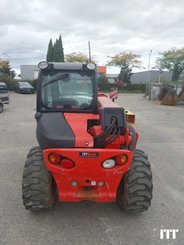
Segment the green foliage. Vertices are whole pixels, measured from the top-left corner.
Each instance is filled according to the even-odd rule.
[[[64,55],[62,41],[61,36],[60,34],[59,39],[57,39],[54,45],[53,58],[53,60],[51,61],[56,62],[64,62]]]
[[[65,61],[68,62],[79,62],[83,63],[84,62],[88,62],[89,60],[88,56],[81,52],[72,52],[74,53],[70,53],[66,55],[65,56]],[[96,62],[92,57],[91,62],[96,63]]]
[[[8,88],[8,90],[14,90],[14,89],[16,82],[17,81],[13,80],[10,76],[3,75],[5,76],[1,75],[0,77],[0,81],[3,82],[5,82]]]
[[[84,54],[80,52],[78,53],[75,52],[65,55],[65,60],[68,62],[86,62],[88,61],[88,57]]]
[[[179,49],[173,48],[173,49],[166,51],[160,54],[162,55],[161,57],[157,59],[157,63],[161,64],[160,65],[160,69],[166,69],[170,71],[172,71],[172,81],[179,80],[180,74],[183,72],[184,68],[184,48]]]
[[[47,52],[47,56],[46,60],[49,62],[52,62],[53,60],[53,53],[54,49],[52,41],[52,39],[50,39]]]
[[[123,81],[124,82],[129,83],[130,81],[131,76],[133,73],[132,74],[132,69],[136,67],[139,68],[141,67],[140,55],[127,51],[129,52],[123,52],[114,56],[108,58],[110,58],[110,59],[107,64],[109,66],[114,66],[120,68],[119,80]]]
[[[61,35],[60,35],[58,40],[57,38],[54,44],[53,43],[51,38],[48,45],[47,55],[46,58],[48,62],[64,62],[64,52]]]
[[[10,73],[11,78],[14,79],[16,75],[16,72],[13,70],[11,70]]]
[[[128,67],[123,66],[125,67],[122,67],[118,77],[120,81],[124,81],[128,83],[130,83],[130,79],[133,73],[132,74],[132,69],[127,66]]]
[[[118,92],[131,93],[145,93],[146,89],[146,85],[144,84],[128,84],[125,86],[118,86]],[[109,92],[111,91],[111,88],[116,88],[116,85],[114,84],[104,84],[102,83],[98,85],[98,86],[100,90],[100,91]]]
[[[101,84],[107,84],[108,82],[108,80],[104,74],[102,74],[98,76],[98,83]]]
[[[5,76],[10,76],[10,71],[11,71],[9,63],[9,61],[1,59],[0,60],[0,75]]]
[[[14,91],[16,83],[19,82],[29,82],[35,89],[36,91],[37,87],[37,80],[15,80],[10,77],[6,76],[0,76],[0,80],[1,82],[5,82],[8,88],[8,90],[13,91]]]

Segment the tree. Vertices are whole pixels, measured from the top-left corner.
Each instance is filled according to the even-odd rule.
[[[65,55],[65,60],[68,62],[88,62],[89,59],[88,58],[86,55],[80,52],[76,53],[77,52],[75,52]]]
[[[110,58],[110,59],[107,64],[109,66],[114,66],[120,68],[119,79],[120,80],[124,82],[130,83],[130,79],[133,73],[132,74],[132,69],[135,67],[140,68],[141,66],[140,55],[136,54],[132,52],[128,51],[129,52],[123,52],[114,56],[108,58]]]
[[[53,60],[53,50],[54,52],[53,48],[54,49],[52,41],[52,39],[50,39],[47,52],[47,56],[46,60],[49,62],[52,62]]]
[[[89,60],[88,56],[81,52],[75,52],[65,55],[65,60],[68,62],[89,62]],[[96,63],[96,62],[92,57],[91,62]]]
[[[130,83],[130,79],[133,73],[132,74],[132,69],[130,68],[127,67],[129,66],[124,66],[123,68],[122,66],[120,73],[118,77],[120,81],[123,81],[127,83]]]
[[[15,70],[11,70],[10,72],[10,76],[12,77],[13,80],[15,78],[16,74]]]
[[[56,41],[54,45],[53,57],[52,61],[55,62],[64,62],[64,55],[62,41],[61,35],[60,34],[59,39],[56,39]]]
[[[10,62],[6,60],[0,59],[0,74],[3,75],[10,76],[11,70],[9,63]]]
[[[157,62],[160,62],[160,65],[162,69],[166,69],[170,71],[172,71],[172,81],[176,81],[179,80],[180,74],[183,72],[184,68],[184,48],[179,49],[173,48],[173,49],[166,51],[160,54],[163,56],[159,58],[158,57]]]
[[[107,78],[104,74],[100,74],[98,77],[98,83],[101,84],[107,84],[108,83],[108,79]]]

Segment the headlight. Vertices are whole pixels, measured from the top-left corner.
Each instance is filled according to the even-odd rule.
[[[87,67],[89,70],[94,70],[96,67],[97,66],[93,63],[89,63],[88,62]]]
[[[108,169],[113,168],[115,165],[115,160],[111,159],[109,159],[105,160],[102,164],[103,168]]]
[[[39,68],[42,69],[46,69],[48,66],[49,65],[47,61],[41,61],[38,65]]]

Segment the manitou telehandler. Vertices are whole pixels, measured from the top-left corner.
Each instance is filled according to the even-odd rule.
[[[152,194],[152,175],[149,162],[146,155],[143,151],[136,149],[138,134],[132,123],[134,122],[134,115],[127,112],[124,108],[113,102],[105,94],[98,94],[97,73],[97,69],[95,63],[49,63],[44,61],[39,63],[40,72],[39,75],[37,93],[37,111],[35,115],[37,123],[37,129],[36,134],[39,146],[33,147],[28,154],[23,173],[22,190],[23,203],[26,209],[35,210],[46,210],[52,208],[55,196],[60,202],[77,202],[88,200],[99,202],[117,202],[120,208],[125,211],[134,213],[146,211],[151,204]]]

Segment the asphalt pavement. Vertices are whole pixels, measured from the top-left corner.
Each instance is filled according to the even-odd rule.
[[[52,210],[48,212],[40,212],[33,213],[25,209],[22,203],[21,190],[22,175],[24,163],[28,152],[31,147],[37,145],[35,134],[36,124],[34,117],[36,104],[36,95],[25,95],[10,93],[10,105],[6,106],[4,112],[0,114],[0,245],[110,245],[155,245],[159,244],[170,245],[175,244],[180,245],[184,245],[184,105],[172,106],[161,106],[152,101],[145,100],[142,95],[120,94],[117,102],[123,107],[136,113],[136,123],[139,134],[139,139],[138,148],[144,150],[148,155],[152,167],[154,190],[152,204],[151,208],[147,212],[137,215],[123,213],[115,203],[96,203],[92,202],[70,203],[62,203],[56,202]],[[165,239],[166,232],[164,234],[164,239],[160,239],[160,229],[170,229],[170,239]],[[176,235],[176,239],[172,239],[173,230],[177,229]]]

